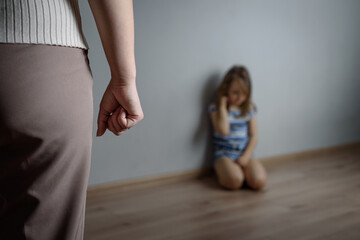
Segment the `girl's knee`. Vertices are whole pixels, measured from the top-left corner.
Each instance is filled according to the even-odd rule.
[[[266,176],[265,174],[261,174],[261,175],[254,177],[254,179],[248,183],[249,186],[255,190],[261,190],[266,184]]]
[[[232,190],[236,190],[240,188],[241,188],[242,185],[244,181],[244,178],[241,176],[235,176],[237,177],[232,177],[225,179],[221,181],[220,182],[222,186],[228,189]]]

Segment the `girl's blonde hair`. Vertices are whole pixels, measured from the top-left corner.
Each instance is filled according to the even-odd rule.
[[[228,71],[224,77],[218,89],[217,97],[217,101],[216,104],[218,109],[220,105],[221,96],[228,96],[228,92],[231,84],[233,81],[238,80],[244,93],[247,95],[247,99],[239,106],[241,110],[241,116],[244,116],[249,113],[251,106],[255,111],[256,109],[255,105],[252,103],[251,96],[252,90],[250,76],[248,70],[243,66],[238,66],[236,65],[231,68]]]

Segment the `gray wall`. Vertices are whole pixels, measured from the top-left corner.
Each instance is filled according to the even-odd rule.
[[[222,76],[234,64],[245,64],[251,73],[254,89],[254,101],[258,107],[259,142],[255,153],[258,158],[267,157],[354,142],[360,140],[360,79],[359,75],[360,59],[360,1],[341,0],[254,1],[224,0],[134,0],[135,20],[135,39],[138,88],[145,116],[144,120],[130,131],[119,137],[109,133],[100,138],[94,138],[91,171],[89,185],[97,185],[102,183],[194,169],[208,164],[211,148],[209,142],[209,122],[206,112],[206,106]],[[94,79],[94,93],[95,125],[100,100],[110,78],[109,71],[98,33],[87,1],[80,1],[84,32],[90,45],[89,57]]]

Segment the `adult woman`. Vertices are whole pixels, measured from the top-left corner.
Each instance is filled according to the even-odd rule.
[[[92,91],[93,81],[87,54],[89,48],[81,28],[81,21],[77,0],[44,1],[40,0],[28,1],[15,0],[2,2],[0,16],[2,23],[0,29],[0,172],[0,239],[32,239],[45,240],[60,239],[64,240],[83,239],[86,193],[90,165],[93,122]],[[88,0],[93,13],[111,71],[111,79],[100,104],[97,136],[101,136],[108,129],[115,134],[119,135],[143,119],[143,114],[136,88],[135,77],[133,10],[132,0],[110,0],[106,1]]]

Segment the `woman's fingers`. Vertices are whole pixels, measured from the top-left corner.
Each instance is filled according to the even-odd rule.
[[[121,127],[117,119],[118,119],[119,113],[120,113],[120,109],[123,109],[120,107],[118,107],[113,114],[110,120],[112,121],[113,125],[116,130],[116,132],[119,132],[123,130],[123,127]]]
[[[119,124],[122,128],[122,129],[126,129],[128,128],[127,125],[127,116],[126,112],[124,108],[121,108],[121,109],[117,118],[117,120]]]
[[[108,86],[104,93],[104,94],[100,103],[100,105],[97,123],[98,123],[98,128],[96,136],[102,136],[105,132],[108,125],[108,121],[111,116],[111,112],[112,114],[116,109],[119,104],[116,99],[113,95],[111,91],[109,86]]]
[[[113,117],[111,116],[108,120],[107,124],[107,128],[112,132],[115,134],[118,132],[115,128],[113,124],[113,122],[111,118]]]
[[[116,135],[118,136],[125,132],[128,128],[129,129],[127,126],[126,112],[120,105],[116,110],[111,116],[108,120],[108,129]]]
[[[141,106],[140,100],[137,91],[135,83],[124,86],[122,85],[117,85],[115,81],[111,81],[113,84],[113,88],[110,89],[114,91],[114,96],[119,103],[124,109],[124,112],[121,113],[122,115],[120,119],[119,118],[120,124],[124,127],[129,128],[135,125],[142,120],[144,115]]]

